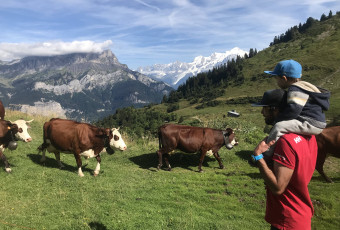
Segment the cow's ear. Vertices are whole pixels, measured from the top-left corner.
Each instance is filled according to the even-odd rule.
[[[233,132],[234,131],[230,128],[227,128],[226,130],[228,134],[232,134]]]
[[[35,120],[33,119],[25,122],[27,123],[25,124],[28,124],[32,122],[33,121]]]
[[[20,132],[20,130],[19,132],[20,129],[22,133],[22,129],[21,128],[19,129],[17,125],[18,124],[10,124],[8,128],[10,130],[15,133]]]
[[[112,131],[108,128],[105,129],[106,136],[110,136],[110,135]]]

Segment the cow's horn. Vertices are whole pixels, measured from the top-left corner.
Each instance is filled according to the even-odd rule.
[[[26,121],[26,123],[30,123],[35,120],[33,119],[29,121]]]

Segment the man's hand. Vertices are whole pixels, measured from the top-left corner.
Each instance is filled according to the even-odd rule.
[[[273,140],[268,143],[266,143],[267,138],[268,136],[264,138],[257,146],[254,151],[253,155],[256,156],[261,154],[266,151],[271,147],[269,146],[275,145],[273,144],[277,141]]]
[[[294,171],[294,170],[284,166],[279,163],[275,161],[274,160],[273,170],[270,169],[264,159],[261,159],[257,161],[257,162],[260,172],[265,181],[265,183],[272,192],[274,194],[278,195],[282,194],[285,190],[291,178]],[[264,152],[271,146],[275,143],[275,140],[271,141],[267,144],[266,141],[267,137],[261,141],[255,149],[253,155],[256,156],[261,154]]]

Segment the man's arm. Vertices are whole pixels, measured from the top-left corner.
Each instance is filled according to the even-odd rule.
[[[278,195],[282,194],[285,190],[293,174],[294,170],[282,165],[275,161],[274,160],[273,170],[270,169],[263,158],[257,161],[257,163],[261,174],[270,190],[275,194]],[[275,143],[275,141],[271,141],[270,143],[266,144],[266,143],[263,139],[255,149],[254,151],[254,155],[256,156],[261,154],[261,153],[266,151],[269,147]]]

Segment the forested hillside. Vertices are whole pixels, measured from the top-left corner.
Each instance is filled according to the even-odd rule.
[[[277,88],[275,81],[262,71],[267,70],[272,70],[279,61],[287,59],[293,59],[301,63],[303,67],[303,74],[302,79],[331,91],[331,109],[325,113],[329,124],[339,124],[340,112],[340,65],[340,11],[333,15],[331,11],[328,16],[322,15],[320,19],[308,18],[305,23],[288,29],[285,33],[275,37],[269,47],[255,53],[257,54],[238,58],[208,72],[190,78],[176,90],[163,98],[162,104],[150,106],[141,109],[127,108],[119,110],[114,114],[100,121],[99,125],[111,125],[116,126],[123,125],[130,130],[139,129],[144,129],[145,134],[150,133],[156,134],[155,128],[163,122],[171,121],[193,125],[204,125],[215,116],[219,118],[226,116],[227,110],[236,108],[241,111],[243,116],[254,116],[249,104],[259,99],[265,90]],[[255,118],[254,122],[261,122],[260,113],[258,118]],[[158,116],[145,116],[157,112]],[[169,119],[168,113],[172,114]],[[129,114],[123,117],[122,114]]]

